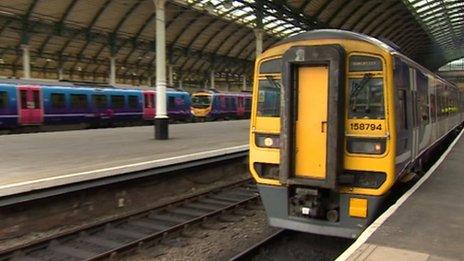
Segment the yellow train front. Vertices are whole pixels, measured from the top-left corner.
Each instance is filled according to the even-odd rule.
[[[257,183],[271,225],[306,232],[351,238],[355,238],[377,217],[386,197],[394,184],[407,175],[419,172],[437,144],[462,123],[460,92],[452,85],[440,79],[419,65],[380,41],[364,35],[340,30],[317,30],[298,35],[282,41],[269,49],[256,60],[253,103],[250,138],[250,170]]]

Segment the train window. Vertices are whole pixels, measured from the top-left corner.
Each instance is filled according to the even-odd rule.
[[[234,111],[237,109],[236,99],[234,98],[230,98],[230,105],[231,103],[230,109]]]
[[[211,97],[208,95],[194,95],[196,96],[192,96],[191,103],[193,108],[200,108],[200,109],[209,107],[211,103]]]
[[[432,122],[436,122],[436,96],[433,94],[431,94],[430,99],[430,106]]]
[[[410,89],[409,66],[407,64],[402,61],[397,57],[395,57],[394,78],[395,89],[396,88]]]
[[[251,110],[251,106],[252,102],[251,99],[247,98],[245,100],[245,110]]]
[[[83,94],[71,94],[70,96],[70,100],[71,108],[74,109],[83,109],[87,108],[87,95]]]
[[[41,108],[40,97],[40,92],[38,90],[34,90],[32,91],[33,101],[33,105],[32,103],[33,109],[39,109]]]
[[[51,93],[51,104],[52,108],[59,109],[65,108],[66,107],[65,100],[65,94],[59,93]]]
[[[21,108],[22,109],[28,109],[27,95],[27,91],[25,90],[21,90],[20,92]]]
[[[168,110],[175,110],[176,106],[175,101],[175,97],[168,97]]]
[[[133,95],[129,95],[128,98],[128,102],[129,108],[133,109],[138,108],[138,97]]]
[[[106,95],[92,95],[93,104],[96,108],[101,109],[107,108],[107,99]]]
[[[7,107],[8,99],[8,93],[5,91],[0,91],[0,109],[3,109]]]
[[[374,71],[382,71],[383,68],[381,59],[376,57],[360,55],[351,55],[349,59],[349,71],[352,72]]]
[[[428,80],[427,76],[426,76],[420,72],[417,72],[416,77],[417,86],[418,94],[419,114],[421,122],[425,125],[430,123],[429,111],[429,107],[428,86]]]
[[[363,119],[385,119],[384,101],[383,82],[383,78],[372,78],[372,74],[365,74],[364,78],[353,78],[349,79],[350,92],[349,99],[349,109],[348,114],[349,118],[356,119],[362,118]]]
[[[124,96],[120,95],[111,95],[111,107],[114,109],[119,109],[124,108],[125,102]]]
[[[399,91],[398,89],[398,97],[397,102],[398,100],[397,108],[396,113],[397,111],[397,126],[399,130],[401,130],[408,129],[407,110],[406,94],[406,90],[404,90],[400,89]]]
[[[260,73],[262,74],[269,73],[281,73],[282,67],[282,59],[274,59],[266,61],[265,61],[261,63],[260,69]]]
[[[269,77],[265,80],[260,80],[258,90],[258,99],[257,116],[264,117],[280,117],[280,103],[281,85],[281,81],[271,77]]]

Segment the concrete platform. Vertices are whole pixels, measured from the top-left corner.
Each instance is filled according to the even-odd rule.
[[[461,134],[440,159],[423,178],[372,224],[347,251],[336,260],[464,260],[464,150],[464,139]]]
[[[0,145],[2,152],[0,162],[0,197],[77,182],[84,181],[179,163],[242,151],[248,148],[248,138],[249,120],[228,121],[170,125],[170,139],[164,141],[154,140],[154,128],[150,126],[56,132],[0,136]]]

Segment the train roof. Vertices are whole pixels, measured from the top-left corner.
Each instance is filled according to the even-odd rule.
[[[230,92],[220,91],[216,89],[202,89],[204,90],[199,90],[191,94],[193,95],[201,93],[218,94],[235,95],[251,95],[251,91],[232,92]]]
[[[386,40],[380,40],[371,36],[366,35],[361,33],[344,30],[336,29],[316,29],[289,37],[278,42],[270,48],[292,42],[299,41],[319,39],[345,39],[362,41],[370,43],[379,47],[393,55],[397,55],[417,67],[422,71],[432,75],[437,78],[444,82],[457,88],[455,84],[448,81],[444,79],[440,76],[432,72],[428,69],[413,60],[400,52],[402,51],[394,43],[388,42],[387,44]]]
[[[318,30],[313,30],[292,36],[278,42],[271,47],[273,47],[292,42],[299,41],[307,40],[324,39],[343,39],[356,40],[368,42],[381,47],[386,51],[390,52],[394,52],[395,48],[386,43],[385,42],[370,36],[360,33],[343,30],[335,29],[316,29]]]

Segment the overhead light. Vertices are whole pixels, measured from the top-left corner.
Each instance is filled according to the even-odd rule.
[[[46,62],[52,62],[53,60],[49,58],[48,59],[47,57]]]
[[[121,66],[121,68],[122,70],[127,69],[123,66]]]
[[[5,63],[4,59],[0,59],[0,64],[4,64]]]
[[[81,67],[77,67],[78,72],[79,71],[82,71],[82,68]]]

